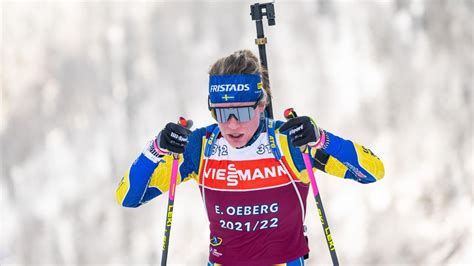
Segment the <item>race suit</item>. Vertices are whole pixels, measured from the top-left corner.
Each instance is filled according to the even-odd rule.
[[[222,137],[216,124],[194,130],[179,162],[178,183],[193,179],[198,184],[209,219],[210,227],[209,261],[215,265],[271,265],[285,263],[297,260],[309,252],[308,244],[304,235],[304,221],[309,184],[309,179],[300,150],[292,144],[287,134],[277,131],[284,122],[262,119],[256,133],[244,148],[234,148]],[[343,139],[325,130],[326,140],[324,147],[318,150],[308,149],[312,159],[313,171],[320,170],[331,175],[364,183],[374,182],[384,177],[384,166],[380,159],[370,150],[349,140]],[[173,156],[169,155],[160,158],[156,163],[142,152],[123,177],[116,193],[117,202],[123,207],[137,207],[169,190]]]

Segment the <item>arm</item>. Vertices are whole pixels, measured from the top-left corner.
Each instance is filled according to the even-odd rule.
[[[319,169],[329,174],[341,177],[355,180],[361,183],[371,183],[381,179],[384,177],[384,166],[382,161],[370,150],[361,145],[339,137],[329,132],[324,131],[326,140],[325,141],[325,145],[319,149],[310,148],[311,157],[314,158],[314,165]]]
[[[138,158],[134,162],[129,169],[124,175],[116,191],[116,199],[117,203],[124,207],[137,207],[141,205],[145,202],[144,199],[145,193],[151,194],[155,191],[156,197],[159,193],[153,189],[148,189],[148,184],[150,183],[152,175],[161,163],[161,167],[166,167],[165,161],[160,157],[156,162],[146,157],[145,152],[140,154]],[[164,175],[162,179],[167,179]]]
[[[116,192],[116,200],[118,204],[124,207],[137,207],[169,190],[169,186],[171,175],[172,159],[172,155],[157,155],[151,148],[153,144],[151,142],[144,151],[138,157],[127,172],[124,175],[120,183]],[[196,175],[199,165],[199,156],[201,152],[201,147],[203,131],[205,135],[205,129],[197,129],[189,137],[189,141],[184,150],[183,156],[180,156],[180,165],[178,173],[177,184],[185,181]]]
[[[299,145],[307,145],[309,142],[309,151],[313,160],[312,163],[314,167],[329,174],[336,176],[355,180],[361,183],[371,183],[383,178],[384,174],[384,166],[380,159],[370,150],[349,140],[343,139],[331,133],[318,128],[311,119],[305,119],[299,116],[298,120],[294,120],[284,126],[281,122],[277,123],[277,127],[281,126],[288,136],[288,145],[290,148],[291,156],[297,168],[301,171],[305,169],[303,160],[299,152]],[[291,128],[296,130],[287,130]]]

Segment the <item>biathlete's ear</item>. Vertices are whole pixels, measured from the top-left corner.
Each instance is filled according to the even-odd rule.
[[[213,119],[217,120],[215,110],[210,110],[211,115],[213,118]]]
[[[265,93],[264,92],[263,97],[260,102],[265,108],[269,103],[269,101],[270,95],[269,97],[267,93]]]
[[[259,103],[257,107],[260,109],[260,112],[265,112],[266,105],[263,103]]]

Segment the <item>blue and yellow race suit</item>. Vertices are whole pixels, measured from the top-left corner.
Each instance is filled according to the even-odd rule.
[[[285,263],[293,265],[302,265],[302,257],[310,251],[304,236],[304,222],[309,182],[308,174],[299,149],[293,146],[287,135],[277,130],[284,122],[265,119],[261,122],[257,131],[247,146],[238,149],[232,148],[221,135],[216,124],[194,130],[179,162],[178,183],[194,179],[198,184],[208,216],[210,224],[210,237],[209,260],[214,265],[271,265]],[[343,139],[326,131],[326,145],[320,149],[308,149],[312,159],[313,171],[318,170],[341,178],[354,180],[361,183],[371,183],[381,179],[384,175],[384,166],[380,159],[370,150],[349,140]],[[172,160],[172,156],[167,155],[155,162],[142,152],[123,177],[116,193],[117,202],[123,207],[137,207],[169,190]]]

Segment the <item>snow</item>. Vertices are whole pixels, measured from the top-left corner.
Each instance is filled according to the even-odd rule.
[[[182,116],[193,119],[196,127],[213,123],[207,109],[207,70],[215,60],[236,50],[246,48],[258,53],[254,44],[255,26],[248,13],[251,1],[129,1],[74,1],[70,2],[4,1],[1,5],[1,100],[0,123],[1,151],[0,206],[0,265],[156,264],[160,260],[167,197],[160,197],[137,209],[123,209],[115,203],[115,190],[122,176],[146,144],[168,122]],[[267,51],[275,117],[281,119],[284,108],[294,107],[298,113],[312,116],[322,128],[371,148],[384,161],[386,174],[384,179],[374,184],[364,185],[318,173],[316,177],[340,262],[345,265],[472,265],[473,187],[473,80],[474,72],[472,0],[446,1],[431,0],[407,1],[339,1],[276,1],[276,26],[264,28],[268,39]],[[207,262],[209,230],[197,185],[191,181],[178,186],[168,261],[170,265],[201,265]],[[311,252],[307,265],[330,265],[331,261],[313,199],[309,195],[307,219]]]

